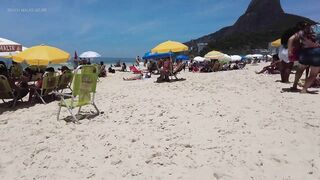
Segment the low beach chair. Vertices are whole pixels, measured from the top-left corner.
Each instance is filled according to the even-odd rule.
[[[21,66],[22,65],[15,65],[11,67],[10,72],[12,78],[16,80],[20,78],[23,74],[23,70]]]
[[[0,76],[0,99],[2,99],[3,103],[7,103],[5,101],[5,99],[12,99],[13,101],[13,103],[11,107],[15,107],[17,101],[20,99],[21,99],[21,102],[23,97],[19,97],[19,95],[15,95],[14,91],[11,87],[9,83],[7,78],[5,76],[1,75]]]
[[[76,116],[76,115],[80,114],[81,108],[82,106],[91,105],[94,107],[97,112],[97,116],[100,112],[96,105],[94,101],[96,90],[98,76],[97,75],[95,66],[89,65],[85,65],[83,66],[79,66],[76,70],[73,77],[72,90],[72,94],[70,95],[71,94],[55,93],[61,97],[61,99],[59,103],[59,108],[57,118],[58,121],[62,106],[63,107],[67,108],[67,109],[73,118],[75,123],[79,121]],[[72,110],[76,108],[79,108],[78,112],[75,116]],[[70,99],[65,99],[68,98]]]
[[[135,66],[130,66],[129,69],[130,67],[130,71],[131,71],[135,74],[140,74],[143,72]]]
[[[57,86],[56,91],[61,91],[61,93],[66,89],[70,89],[71,91],[71,85],[73,77],[73,74],[71,70],[66,70],[68,71],[64,71],[63,74],[62,74],[57,78],[59,79],[58,82]]]
[[[177,75],[178,73],[182,71],[185,65],[185,63],[182,63],[178,64],[175,68],[171,67],[170,75],[172,78],[172,76],[177,80],[178,80]]]
[[[49,95],[56,90],[58,83],[58,79],[59,77],[54,73],[53,73],[49,72],[51,73],[46,73],[43,75],[42,86],[39,93],[38,90],[35,90],[35,94],[40,98],[43,103],[43,104],[47,104],[46,103],[43,98],[44,97]]]

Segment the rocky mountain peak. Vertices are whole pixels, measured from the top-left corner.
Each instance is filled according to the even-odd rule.
[[[273,13],[280,14],[284,13],[284,12],[281,6],[280,1],[281,0],[252,0],[248,7],[248,8],[245,13],[245,14],[256,13]]]
[[[252,0],[244,14],[240,16],[234,25],[222,28],[218,31],[187,42],[186,43],[192,50],[192,54],[197,54],[201,51],[202,54],[213,49],[215,50],[219,50],[226,53],[247,53],[251,51],[251,49],[260,49],[268,47],[268,43],[280,37],[283,32],[289,28],[295,26],[296,23],[300,21],[307,21],[313,23],[313,21],[307,18],[295,15],[285,13],[281,6],[280,0]],[[208,44],[203,51],[198,46],[199,43],[204,44]]]

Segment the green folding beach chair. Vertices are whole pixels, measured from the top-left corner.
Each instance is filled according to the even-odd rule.
[[[18,99],[18,95],[17,97],[14,93],[14,91],[11,87],[9,83],[7,78],[5,76],[1,75],[0,76],[0,99],[2,99],[3,103],[7,103],[5,101],[5,99],[12,99],[13,101],[12,107],[15,107],[16,103]]]
[[[71,70],[66,70],[68,71],[62,72],[64,73],[60,75],[58,79],[58,84],[56,89],[59,93],[59,90],[62,94],[63,90],[64,90],[69,88],[71,91],[71,85],[73,77],[73,74]]]
[[[66,107],[69,112],[73,118],[75,122],[78,122],[76,115],[80,114],[81,110],[81,107],[87,105],[92,105],[95,109],[98,112],[95,114],[99,114],[100,112],[96,105],[94,101],[96,91],[97,81],[98,76],[97,75],[95,66],[91,65],[86,65],[82,66],[79,66],[76,70],[74,74],[72,86],[72,92],[71,96],[70,94],[57,93],[61,98],[59,105],[58,115],[57,116],[57,120],[59,120],[59,117],[61,110],[62,107]],[[78,112],[75,116],[72,110],[76,108],[79,108]],[[65,97],[67,97],[70,99],[65,99]]]
[[[42,88],[41,86],[40,93],[37,89],[35,92],[35,93],[41,100],[45,105],[46,103],[43,98],[44,97],[49,95],[55,90],[56,90],[58,83],[58,78],[59,78],[55,73],[51,72],[49,73],[45,73],[43,77],[42,84]]]

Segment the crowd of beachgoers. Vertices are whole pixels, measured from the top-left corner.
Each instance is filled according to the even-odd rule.
[[[277,48],[277,53],[272,56],[268,55],[258,57],[245,58],[241,60],[231,61],[223,61],[213,58],[204,58],[200,61],[192,58],[182,60],[176,59],[170,54],[164,57],[152,59],[143,59],[137,56],[135,63],[128,67],[126,63],[119,62],[116,64],[107,68],[103,62],[94,65],[97,71],[99,77],[106,77],[108,73],[115,73],[116,71],[131,72],[135,75],[122,78],[127,81],[149,78],[153,75],[158,75],[156,82],[168,82],[176,80],[183,80],[183,78],[177,78],[178,72],[185,71],[204,73],[242,69],[248,64],[255,64],[261,61],[271,61],[271,64],[256,72],[258,74],[264,73],[275,74],[280,74],[281,82],[285,83],[289,83],[289,76],[294,70],[295,78],[292,87],[283,90],[286,91],[301,91],[301,93],[307,93],[309,87],[319,86],[319,80],[317,77],[320,72],[320,45],[318,40],[319,36],[314,31],[314,25],[304,22],[299,22],[295,27],[287,30],[281,37],[281,46]],[[7,67],[5,62],[0,61],[0,69],[1,81],[7,81],[10,86],[8,91],[13,95],[8,95],[2,99],[10,98],[21,99],[29,94],[28,100],[32,102],[46,90],[44,94],[48,95],[49,93],[69,88],[70,89],[72,78],[65,79],[63,75],[67,72],[72,74],[72,70],[65,66],[58,68],[58,71],[51,67],[32,65],[23,69],[20,63],[13,61],[11,67]],[[43,85],[43,79],[49,73],[54,73],[57,77],[57,86],[49,91]],[[83,58],[75,63],[74,69],[81,65],[90,65],[90,59]],[[305,82],[299,80],[306,69],[306,77]],[[298,90],[298,85],[303,86],[302,90]],[[174,43],[176,42],[168,41],[164,43]],[[13,107],[16,102],[12,102]]]
[[[232,179],[270,179],[298,177],[298,179],[319,179],[320,175],[317,159],[319,146],[314,140],[319,138],[318,112],[318,100],[312,95],[297,96],[290,93],[279,93],[287,91],[300,92],[298,85],[303,87],[302,92],[312,93],[309,88],[319,86],[319,45],[309,23],[301,23],[295,28],[287,31],[281,39],[282,46],[279,47],[276,54],[225,62],[214,58],[199,61],[194,58],[187,60],[178,60],[170,56],[146,61],[138,56],[133,64],[121,62],[111,65],[102,63],[94,64],[84,58],[72,67],[64,65],[56,69],[48,66],[30,65],[25,66],[15,61],[9,67],[6,62],[0,61],[0,97],[5,100],[14,100],[0,104],[0,117],[1,155],[0,178],[7,179],[23,178],[64,179],[91,178],[102,179],[109,176],[115,179],[189,179]],[[81,106],[92,105],[97,109],[97,114],[92,115],[92,110]],[[59,116],[62,106],[68,109],[60,120]],[[72,114],[72,110],[79,107],[78,114]],[[288,84],[293,78],[293,72],[295,76],[292,87]],[[283,83],[274,83],[278,76]],[[62,92],[68,96],[64,99],[60,96]],[[71,101],[76,95],[80,101]],[[305,70],[305,83],[301,78]],[[97,91],[96,97],[89,94]],[[54,121],[56,114],[60,121]],[[21,99],[28,101],[20,103]],[[69,121],[80,122],[75,124]],[[264,76],[260,74],[273,74]]]
[[[47,96],[54,97],[56,92],[66,89],[71,89],[72,75],[77,68],[83,65],[91,65],[96,68],[98,77],[105,77],[109,74],[117,73],[115,71],[130,72],[134,73],[122,79],[126,81],[137,80],[148,78],[152,76],[159,76],[155,82],[167,82],[179,80],[185,80],[185,79],[177,77],[179,72],[186,71],[197,73],[204,73],[242,69],[249,63],[254,64],[260,62],[260,59],[248,59],[245,61],[239,61],[221,62],[216,59],[207,60],[199,62],[200,61],[188,60],[184,61],[180,60],[174,60],[173,58],[169,57],[159,59],[147,60],[142,60],[138,55],[135,63],[128,67],[126,63],[117,62],[116,64],[107,66],[102,62],[98,64],[91,64],[90,59],[83,58],[75,63],[73,69],[65,65],[63,65],[57,69],[46,65],[27,65],[23,64],[23,66],[19,63],[12,61],[11,65],[9,68],[4,61],[0,61],[0,76],[3,85],[8,84],[7,91],[5,92],[10,94],[5,96],[1,99],[14,99],[10,101],[9,106],[15,106],[18,100],[22,99],[28,95],[28,102],[32,103],[37,102],[40,100],[45,103],[43,96]],[[48,83],[43,80],[48,81],[47,77],[52,75],[56,77],[55,87],[46,87]]]

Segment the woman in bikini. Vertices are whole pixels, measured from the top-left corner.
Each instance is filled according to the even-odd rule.
[[[310,74],[306,81],[302,90],[301,93],[308,93],[307,89],[311,86],[316,79],[318,74],[320,73],[320,44],[316,38],[317,35],[316,35],[311,26],[307,26],[304,30],[300,35],[301,45],[302,43],[302,48],[299,55],[299,63],[304,65],[306,66],[310,66]]]

